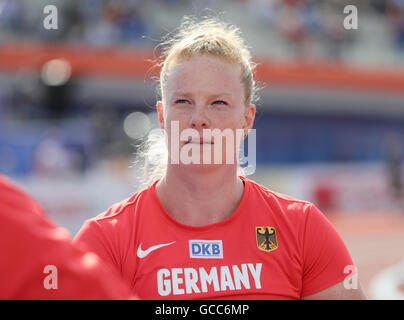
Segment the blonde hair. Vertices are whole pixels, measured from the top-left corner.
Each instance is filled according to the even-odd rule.
[[[195,56],[206,54],[214,56],[235,64],[241,66],[241,81],[244,87],[245,106],[256,103],[258,99],[257,93],[258,89],[254,77],[254,72],[257,65],[251,60],[251,55],[248,47],[242,37],[239,29],[233,25],[225,22],[214,16],[204,16],[199,22],[196,17],[190,16],[185,16],[176,31],[163,37],[161,42],[156,49],[160,47],[160,55],[155,61],[155,65],[161,68],[159,79],[157,79],[157,87],[159,95],[164,102],[165,91],[169,70],[180,62],[191,58]],[[154,135],[145,142],[143,155],[145,160],[143,186],[147,185],[164,176],[167,164],[166,160],[168,156],[163,137],[157,137]],[[239,166],[239,174],[243,174],[243,169]],[[159,159],[157,163],[150,159]]]
[[[197,18],[190,16],[185,16],[175,35],[169,34],[164,37],[160,46],[162,47],[160,60],[162,60],[159,64],[161,68],[159,83],[159,93],[162,98],[164,97],[164,89],[166,85],[169,71],[176,63],[189,59],[195,56],[206,54],[221,58],[229,62],[235,63],[241,67],[241,80],[244,85],[245,91],[245,102],[246,106],[252,103],[256,103],[258,99],[256,94],[257,88],[254,78],[254,71],[257,65],[252,62],[249,49],[242,37],[239,29],[233,25],[222,21],[215,17],[205,17],[199,22]]]

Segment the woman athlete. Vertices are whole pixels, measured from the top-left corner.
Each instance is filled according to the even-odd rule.
[[[254,65],[238,29],[215,18],[208,18],[198,22],[191,19],[184,20],[177,35],[164,42],[163,61],[160,76],[161,100],[157,102],[157,113],[160,126],[166,133],[168,154],[164,174],[146,187],[124,200],[112,206],[105,212],[85,223],[74,240],[97,254],[112,268],[118,271],[137,296],[143,299],[365,299],[360,286],[351,285],[356,275],[348,274],[345,270],[355,270],[351,257],[341,238],[327,219],[312,203],[275,192],[243,176],[238,174],[237,147],[253,127],[255,115],[256,86],[253,75]]]

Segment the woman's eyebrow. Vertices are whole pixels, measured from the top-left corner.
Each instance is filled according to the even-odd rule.
[[[215,98],[223,96],[227,96],[232,97],[232,95],[233,94],[224,92],[225,93],[219,93],[207,95],[209,99],[210,98]],[[185,92],[179,91],[177,91],[173,93],[173,96],[177,96],[179,95],[189,97],[193,96],[192,95],[192,93]]]

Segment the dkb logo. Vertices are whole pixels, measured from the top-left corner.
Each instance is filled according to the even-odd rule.
[[[189,240],[190,258],[198,258],[223,259],[223,247],[222,240]]]

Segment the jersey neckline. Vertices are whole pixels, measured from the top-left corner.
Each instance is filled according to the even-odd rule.
[[[153,184],[149,186],[151,192],[154,199],[158,205],[165,218],[167,218],[170,222],[179,227],[186,230],[193,231],[207,231],[220,226],[230,223],[234,220],[240,215],[244,208],[248,198],[251,186],[250,181],[246,178],[242,176],[237,176],[244,181],[244,190],[240,201],[237,207],[231,216],[221,221],[214,223],[206,225],[200,226],[193,226],[184,224],[178,221],[170,215],[161,202],[157,195],[155,187],[160,179],[156,180]]]

